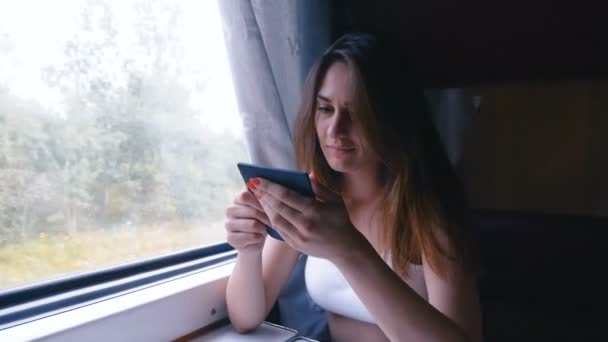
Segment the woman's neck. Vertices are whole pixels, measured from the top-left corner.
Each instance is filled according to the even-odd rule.
[[[382,188],[382,184],[377,170],[370,169],[344,174],[342,180],[342,197],[350,218],[352,222],[359,231],[363,233],[368,240],[374,247],[378,251],[379,242],[378,227],[374,222],[374,213],[378,207]]]
[[[353,172],[345,173],[342,180],[342,196],[347,206],[359,207],[362,204],[373,202],[381,192],[382,185],[379,179],[379,173],[377,168],[365,168],[367,169],[358,170]]]

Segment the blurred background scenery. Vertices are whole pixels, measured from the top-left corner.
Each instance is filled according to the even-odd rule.
[[[0,290],[75,273],[218,242],[224,239],[223,223],[225,207],[243,187],[235,163],[247,160],[223,39],[220,14],[214,1],[134,0],[64,0],[51,2],[36,1],[0,2]]]

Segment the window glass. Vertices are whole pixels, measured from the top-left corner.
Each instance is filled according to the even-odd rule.
[[[225,239],[223,227],[225,207],[243,187],[235,163],[247,160],[223,39],[220,14],[215,1],[137,0],[65,0],[61,1],[13,1],[0,3],[0,290],[65,275],[214,243]]]

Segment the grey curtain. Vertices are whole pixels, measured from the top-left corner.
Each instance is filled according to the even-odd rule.
[[[316,0],[218,0],[224,21],[224,31],[239,108],[243,122],[249,154],[253,162],[278,167],[295,168],[293,152],[292,135],[293,123],[302,91],[302,86],[308,71],[316,59],[329,44],[329,1]]]
[[[293,125],[305,78],[311,66],[329,44],[330,31],[329,20],[330,2],[325,0],[217,0],[223,17],[224,32],[239,109],[243,123],[248,152],[253,163],[277,167],[296,169],[292,139]],[[301,256],[291,277],[278,298],[281,324],[298,330],[301,335],[321,340],[327,339],[328,330],[323,311],[311,299],[306,290],[304,279],[305,256]]]

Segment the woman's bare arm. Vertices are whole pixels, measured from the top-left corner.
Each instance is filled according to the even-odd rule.
[[[475,276],[465,272],[457,265],[452,265],[449,259],[442,260],[450,271],[447,277],[443,279],[433,272],[423,257],[423,267],[429,302],[427,302],[412,289],[392,270],[369,245],[354,251],[349,257],[335,263],[385,334],[393,341],[481,341],[481,326],[480,309]]]
[[[237,331],[244,333],[252,330],[258,327],[268,314],[296,264],[299,252],[283,242],[267,237],[262,251],[257,251],[249,253],[239,253],[234,270],[228,281],[226,292],[226,298],[230,320]]]

